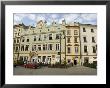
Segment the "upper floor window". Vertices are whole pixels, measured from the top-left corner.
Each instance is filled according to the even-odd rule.
[[[24,45],[21,45],[21,51],[24,51]]]
[[[70,41],[70,37],[67,38],[67,43],[68,43],[72,42]]]
[[[74,35],[78,35],[78,31],[76,30],[74,30]]]
[[[32,47],[32,51],[36,51],[36,45],[33,45]]]
[[[42,39],[41,40],[41,35],[39,35],[39,39],[37,40],[41,41]]]
[[[84,42],[88,42],[87,41],[86,37],[83,37]]]
[[[28,51],[29,47],[29,45],[26,45],[25,50],[26,51]]]
[[[23,36],[22,41],[23,43],[25,40]]]
[[[67,49],[68,54],[69,53],[71,53],[71,48],[69,46]]]
[[[95,37],[92,37],[92,42],[95,43]]]
[[[56,44],[56,50],[60,50],[60,44]]]
[[[78,47],[75,47],[75,53],[78,53]]]
[[[44,40],[46,40],[46,35],[44,35]]]
[[[40,52],[41,48],[41,45],[38,45],[38,49]]]
[[[56,34],[56,39],[60,39],[60,34]]]
[[[43,50],[47,50],[47,44],[43,44]]]
[[[71,30],[67,30],[67,35],[71,35]]]
[[[91,28],[91,32],[94,32],[93,28],[92,30]]]
[[[49,40],[52,40],[52,34],[49,34]]]
[[[86,30],[87,29],[83,28],[83,32],[86,32]]]
[[[29,39],[27,39],[27,42],[29,42]]]
[[[34,36],[34,41],[36,41],[36,36]]]
[[[77,38],[78,37],[74,37],[74,43],[78,43]]]
[[[14,43],[16,43],[16,39],[14,39]]]
[[[87,46],[84,46],[84,53],[87,53]]]
[[[48,50],[52,50],[52,44],[48,44]]]
[[[17,39],[17,43],[19,43],[19,39]]]
[[[96,47],[95,46],[91,47],[93,48],[93,53],[96,53]]]

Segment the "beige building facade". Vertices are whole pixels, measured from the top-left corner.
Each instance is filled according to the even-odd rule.
[[[66,64],[73,63],[77,63],[77,65],[81,65],[81,63],[84,63],[85,59],[85,58],[89,57],[88,60],[88,62],[92,63],[94,59],[95,60],[96,60],[97,52],[93,53],[92,52],[92,47],[95,47],[95,50],[97,45],[96,42],[96,35],[97,27],[93,25],[85,25],[77,23],[67,24],[65,20],[62,20],[62,24],[59,24],[53,21],[51,25],[48,26],[46,20],[45,22],[41,20],[38,23],[37,21],[36,27],[28,26],[26,26],[23,24],[14,25],[14,29],[13,40],[14,40],[13,47],[13,51],[14,55],[13,56],[14,60],[19,60],[35,62],[39,63],[41,62],[45,64],[54,64],[58,62],[60,63],[64,63],[65,60],[68,63]],[[93,43],[89,41],[90,40],[92,36],[94,36],[95,42]],[[86,45],[88,49],[88,51],[89,52],[85,53],[83,48],[85,47]],[[83,42],[83,37],[87,37],[88,39],[88,42]],[[84,26],[86,30],[87,28],[87,32],[85,34],[83,31]],[[91,31],[89,30],[94,29],[94,33],[89,32]]]

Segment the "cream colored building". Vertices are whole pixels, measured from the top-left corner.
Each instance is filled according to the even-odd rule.
[[[44,23],[41,19],[38,23],[37,21],[36,27],[28,26],[23,25],[25,24],[14,25],[14,41],[13,46],[14,44],[14,60],[19,60],[36,62],[38,63],[41,62],[45,64],[50,64],[48,63],[54,64],[57,62],[64,63],[65,60],[67,63],[67,64],[72,62],[73,63],[77,62],[78,66],[79,65],[84,62],[84,58],[88,56],[89,58],[90,56],[87,54],[83,53],[83,47],[85,43],[84,43],[81,41],[83,37],[83,36],[87,36],[89,38],[88,41],[89,41],[91,35],[92,38],[92,34],[88,34],[90,30],[88,30],[87,29],[87,33],[84,34],[82,31],[83,26],[88,29],[88,26],[87,25],[83,25],[76,23],[67,24],[65,20],[62,21],[62,24],[59,24],[55,22],[51,22],[53,23],[49,26],[48,27],[46,20]],[[96,25],[94,29],[95,33],[93,33],[96,39]],[[94,45],[94,43],[89,46],[92,46],[97,44],[95,43]],[[88,47],[90,43],[90,42],[85,44],[87,44]],[[93,58],[96,57],[96,54],[94,54]],[[92,51],[88,49],[88,52],[89,50],[92,54]],[[89,60],[89,62],[93,62],[91,61]],[[86,55],[88,55],[87,56],[83,56]],[[18,41],[19,39],[19,43]],[[90,29],[91,27],[89,28]]]
[[[82,61],[80,62],[85,63],[83,62],[93,63],[93,61],[97,61],[97,26],[96,25],[86,24],[80,24],[80,34],[81,40],[80,38],[81,42],[81,59]]]

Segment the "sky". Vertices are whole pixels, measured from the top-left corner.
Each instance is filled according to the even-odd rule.
[[[16,24],[23,23],[28,26],[28,25],[35,26],[36,26],[36,23],[41,20],[48,22],[47,23],[47,25],[49,25],[54,21],[60,24],[61,24],[62,20],[64,20],[65,19],[67,24],[75,22],[77,22],[85,24],[93,24],[97,25],[97,14],[95,13],[15,13],[14,16],[14,26]]]

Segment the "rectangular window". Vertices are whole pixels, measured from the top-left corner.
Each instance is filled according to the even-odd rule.
[[[15,49],[16,53],[18,50],[18,46],[16,46],[16,51]]]
[[[78,35],[78,31],[76,30],[74,30],[74,35]]]
[[[19,39],[17,39],[17,43],[19,43]]]
[[[78,43],[77,38],[78,37],[74,37],[74,43]]]
[[[56,44],[56,50],[60,50],[60,44]]]
[[[92,37],[92,42],[95,43],[95,39],[96,38]]]
[[[60,39],[60,34],[56,34],[56,39]]]
[[[94,31],[95,30],[91,29],[91,32],[94,33]]]
[[[27,42],[29,42],[29,39],[27,39]]]
[[[44,35],[44,40],[46,40],[46,35]]]
[[[22,41],[23,43],[25,40],[23,36]]]
[[[41,35],[39,35],[39,39],[37,40],[41,41]]]
[[[36,41],[36,36],[34,36],[34,41]]]
[[[84,53],[87,53],[87,46],[84,46]]]
[[[88,42],[87,41],[86,37],[83,37],[84,42]]]
[[[24,51],[24,45],[21,45],[21,51]]]
[[[67,38],[67,43],[68,43],[72,42],[70,40],[70,38],[71,37]]]
[[[83,32],[86,32],[86,30],[87,29],[83,28]]]
[[[16,39],[14,39],[14,43],[16,43]]]
[[[78,47],[75,47],[75,53],[78,53]]]
[[[26,45],[25,50],[26,51],[28,51],[29,47],[29,45]]]
[[[71,30],[67,30],[67,35],[71,35]]]
[[[36,51],[36,45],[33,45],[32,47],[32,51]]]
[[[93,53],[96,53],[96,47],[95,46],[91,47],[93,48]]]
[[[47,45],[43,44],[43,50],[46,50],[46,46]]]
[[[71,53],[71,48],[69,46],[67,49],[68,54],[69,53]]]
[[[48,50],[52,50],[52,44],[48,44]]]
[[[52,40],[52,34],[49,34],[49,40]]]
[[[41,51],[41,45],[38,45],[38,50]]]

